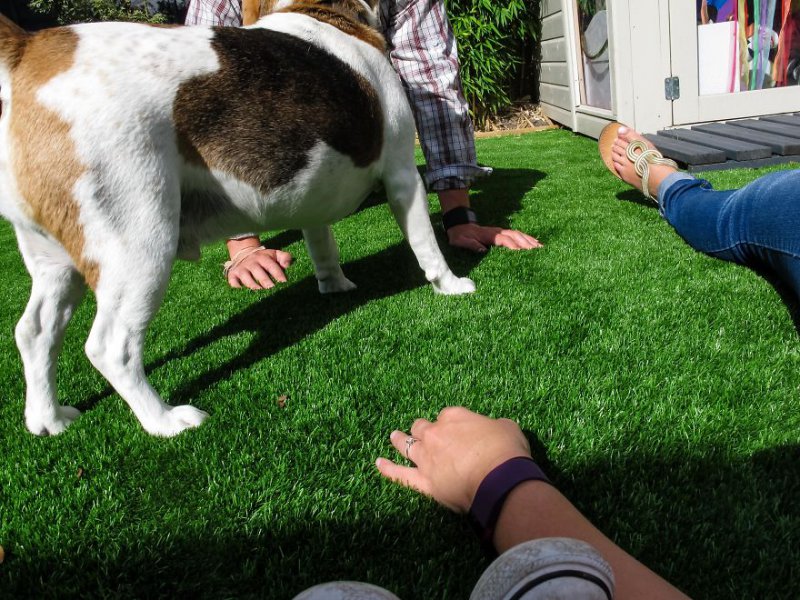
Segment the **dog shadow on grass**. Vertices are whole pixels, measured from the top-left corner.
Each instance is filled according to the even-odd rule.
[[[374,477],[356,493],[355,505],[372,501],[376,508],[337,516],[319,514],[310,500],[307,515],[296,514],[288,520],[262,514],[256,505],[246,520],[248,527],[227,522],[225,517],[198,527],[169,531],[148,529],[122,553],[87,552],[85,534],[67,535],[53,555],[46,544],[30,546],[18,558],[10,547],[0,578],[10,597],[52,596],[53,590],[70,590],[74,596],[290,598],[305,588],[330,580],[360,580],[386,587],[402,598],[466,598],[490,560],[482,554],[465,518],[456,516],[433,502]],[[701,456],[683,456],[680,450],[662,449],[670,457],[637,455],[581,464],[565,474],[543,458],[542,450],[534,451],[555,485],[604,532],[648,566],[694,598],[792,598],[798,595],[794,574],[800,561],[800,480],[797,476],[800,447],[796,444],[764,450],[743,458],[709,447]],[[162,479],[146,485],[172,488],[174,475],[165,469]],[[298,489],[287,485],[285,497],[294,499]]]
[[[316,279],[312,276],[278,290],[239,313],[231,316],[227,322],[190,341],[184,346],[146,365],[148,373],[173,360],[188,356],[219,339],[245,332],[256,332],[255,338],[237,357],[187,382],[170,394],[170,403],[179,404],[197,396],[199,392],[285,348],[289,347],[326,326],[334,320],[372,301],[428,285],[406,240],[377,253],[342,265],[346,276],[360,287],[349,293],[321,296],[318,291]],[[493,176],[478,181],[473,187],[472,204],[484,224],[508,228],[512,214],[522,210],[522,199],[546,174],[530,169],[502,169],[495,169]],[[434,214],[432,218],[439,245],[450,268],[457,276],[467,276],[478,265],[485,255],[450,247],[441,228],[441,214]],[[280,247],[301,239],[299,232],[285,232],[264,242],[269,247]],[[381,203],[386,200],[374,196],[365,203],[366,208]]]

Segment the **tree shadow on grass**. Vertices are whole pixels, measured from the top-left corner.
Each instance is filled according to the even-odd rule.
[[[316,279],[312,276],[278,290],[239,313],[231,316],[226,322],[191,340],[185,345],[149,363],[145,368],[148,373],[174,360],[188,356],[222,338],[248,332],[256,334],[249,345],[234,358],[186,382],[169,396],[172,404],[187,402],[209,387],[322,329],[334,320],[370,302],[428,285],[407,242],[403,241],[376,254],[342,265],[345,275],[360,287],[349,293],[321,296],[318,291]],[[511,215],[522,208],[522,198],[546,175],[532,169],[496,169],[493,175],[476,183],[473,189],[474,203],[485,224],[507,226]],[[437,214],[432,217],[439,245],[450,267],[457,276],[467,276],[478,265],[485,255],[449,247],[440,226],[441,216]],[[270,247],[283,247],[302,238],[298,231],[286,231],[263,241]],[[80,405],[84,410],[112,392],[108,390]],[[370,207],[386,201],[378,194],[369,198],[365,204]]]
[[[79,531],[50,548],[41,543],[28,544],[17,554],[14,547],[6,545],[7,557],[0,572],[0,587],[11,597],[183,597],[290,598],[305,588],[330,580],[361,580],[386,587],[402,598],[466,598],[489,561],[482,556],[464,518],[454,516],[429,501],[401,491],[393,501],[415,503],[383,520],[362,508],[359,515],[322,515],[310,505],[307,514],[292,521],[258,518],[259,505],[236,523],[220,522],[188,523],[179,532],[166,526],[156,531],[149,522],[140,532],[132,521],[119,541],[128,544],[122,552],[107,551],[81,536],[94,534]],[[796,577],[800,558],[800,478],[796,477],[800,446],[790,445],[759,452],[751,457],[724,458],[710,450],[701,458],[635,458],[582,465],[567,476],[549,464],[549,476],[596,524],[640,560],[694,598],[796,598],[799,590]],[[352,504],[358,506],[389,484],[375,476]],[[141,482],[143,489],[175,485],[166,471],[160,480]],[[294,486],[287,485],[285,494],[295,494]],[[106,525],[94,522],[92,526],[101,531]],[[123,521],[134,515],[119,515]]]

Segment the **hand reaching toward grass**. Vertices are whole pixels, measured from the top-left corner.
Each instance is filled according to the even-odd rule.
[[[494,468],[509,459],[521,456],[530,457],[530,448],[527,440],[517,424],[507,419],[494,419],[477,414],[463,407],[449,407],[442,410],[434,422],[418,418],[411,427],[410,435],[401,431],[393,431],[390,437],[392,444],[397,451],[417,466],[413,467],[402,466],[386,458],[379,458],[375,464],[383,476],[432,497],[438,502],[456,512],[464,513],[469,510],[478,487],[485,476]]]

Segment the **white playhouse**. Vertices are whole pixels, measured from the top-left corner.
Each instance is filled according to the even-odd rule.
[[[624,122],[645,133],[661,132],[658,140],[669,146],[668,139],[696,143],[708,135],[722,135],[723,129],[748,123],[756,133],[784,138],[784,146],[763,144],[770,147],[772,160],[796,158],[800,153],[800,142],[791,145],[787,139],[800,140],[800,116],[791,116],[800,109],[800,0],[542,0],[542,22],[540,98],[544,112],[554,121],[585,135],[596,137],[605,124],[613,120]],[[763,155],[756,153],[720,156],[718,147],[715,154],[704,162],[713,164]],[[742,143],[755,141],[751,136],[738,135]]]

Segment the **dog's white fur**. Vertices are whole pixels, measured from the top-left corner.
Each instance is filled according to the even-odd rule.
[[[0,120],[0,213],[14,225],[23,259],[33,279],[30,301],[16,329],[16,340],[23,360],[27,387],[25,414],[27,429],[39,435],[62,433],[80,413],[56,401],[55,368],[65,328],[86,287],[82,264],[96,265],[97,313],[85,347],[89,359],[127,402],[147,432],[167,437],[202,423],[207,414],[189,405],[172,407],[164,403],[146,379],[141,358],[145,332],[164,295],[174,258],[199,256],[199,245],[244,231],[302,228],[322,294],[355,288],[343,274],[329,224],[353,212],[379,180],[385,185],[390,206],[429,281],[438,293],[459,294],[474,291],[473,281],[452,275],[435,241],[427,209],[426,193],[414,162],[414,122],[401,84],[381,50],[303,14],[280,13],[262,18],[255,26],[295,35],[342,59],[376,89],[384,117],[383,147],[378,160],[364,168],[355,167],[351,159],[321,142],[312,150],[310,162],[285,185],[266,195],[230,173],[206,169],[186,161],[177,149],[171,115],[176,93],[182,82],[222,68],[211,44],[211,28],[153,28],[135,24],[109,23],[72,26],[78,41],[73,63],[36,89],[36,101],[65,124],[76,155],[71,159],[83,169],[67,194],[78,207],[78,226],[83,236],[82,256],[77,256],[36,218],[32,205],[41,200],[23,196],[15,156],[23,142],[9,134],[9,121],[14,118],[14,88],[20,76],[7,61],[0,65],[0,98],[4,106]],[[234,208],[213,221],[181,220],[181,212],[191,217],[192,206],[181,205],[181,189],[207,190],[211,185],[222,186]],[[137,60],[120,60],[136,52]]]

